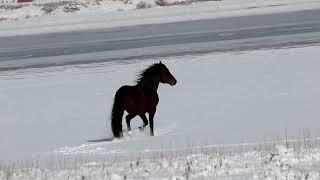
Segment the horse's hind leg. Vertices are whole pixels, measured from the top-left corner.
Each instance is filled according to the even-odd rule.
[[[126,116],[126,120],[127,126],[128,131],[131,131],[131,128],[130,123],[131,119],[132,119],[137,115],[133,114],[129,114]]]
[[[142,130],[146,127],[145,126],[149,125],[148,124],[148,120],[145,114],[141,115],[140,116],[143,121],[144,125],[139,127],[141,131]]]
[[[149,112],[149,116],[150,128],[150,132],[151,136],[154,136],[153,125],[153,121],[155,113],[155,111],[151,111],[153,112]]]

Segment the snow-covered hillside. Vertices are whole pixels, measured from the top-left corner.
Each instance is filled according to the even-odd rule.
[[[201,2],[190,0],[141,0],[111,1],[113,0],[93,1],[83,0],[71,1],[71,4],[66,2],[60,3],[56,0],[50,3],[44,3],[48,1],[37,0],[33,4],[21,5],[15,5],[2,3],[0,6],[0,36],[8,36],[32,34],[56,32],[75,31],[102,28],[147,24],[154,24],[214,18],[228,17],[276,13],[298,11],[316,9],[320,9],[320,2],[317,0],[267,0],[263,1],[259,0],[233,0],[211,1]],[[155,1],[165,1],[169,6],[162,7]]]

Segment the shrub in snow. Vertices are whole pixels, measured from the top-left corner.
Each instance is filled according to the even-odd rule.
[[[43,11],[47,14],[49,14],[53,11],[57,9],[58,5],[57,3],[46,3],[46,5],[45,3],[41,9]]]
[[[0,0],[0,4],[15,4],[16,2],[16,0]]]
[[[194,1],[176,1],[170,4],[171,5],[188,5],[192,3],[192,2],[196,2]]]
[[[151,4],[149,4],[145,3],[147,2],[141,1],[136,5],[136,9],[141,9],[150,8],[151,6]]]
[[[88,5],[93,6],[101,6],[101,2],[104,0],[92,0],[82,3],[86,6],[90,6]]]
[[[132,1],[130,0],[124,0],[123,3],[126,4],[132,4]]]
[[[80,6],[79,8],[78,4],[71,3],[63,7],[63,11],[66,13],[71,13],[77,11],[81,10],[80,9]]]
[[[21,4],[10,4],[0,3],[0,9],[11,10],[19,9],[23,7],[23,5]]]
[[[159,6],[167,6],[170,4],[166,1],[168,0],[155,0],[155,3]]]

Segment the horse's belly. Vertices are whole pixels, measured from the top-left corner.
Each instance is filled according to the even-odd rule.
[[[126,104],[126,110],[128,113],[141,114],[145,114],[147,110],[146,106],[146,102],[144,101],[137,101],[136,99],[132,98],[133,99],[129,99]]]
[[[146,113],[147,112],[147,108],[145,103],[139,103],[139,104],[136,109],[136,113],[138,114],[142,114],[141,115]]]
[[[133,100],[135,99],[129,99],[126,104],[126,110],[130,113],[135,112],[137,108],[137,105],[135,101]]]

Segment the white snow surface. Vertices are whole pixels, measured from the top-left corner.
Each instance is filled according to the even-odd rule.
[[[41,10],[43,6],[35,3],[27,5],[17,9],[8,9],[4,8],[0,9],[0,36],[10,36],[45,33],[72,31],[93,29],[102,28],[109,28],[123,26],[127,26],[147,24],[154,24],[205,19],[214,18],[228,17],[276,13],[316,9],[320,9],[320,2],[317,0],[267,0],[263,1],[259,0],[228,0],[193,3],[187,6],[178,5],[161,7],[155,5],[154,1],[144,0],[153,8],[141,9],[137,10],[136,7],[140,0],[122,1],[112,1],[107,0],[101,1],[99,5],[91,1],[81,0],[88,3],[84,6],[76,5],[79,9],[79,11],[65,13],[63,10],[64,6],[60,6],[48,14]],[[169,3],[175,1],[170,0]]]
[[[96,161],[80,164],[75,164],[72,166],[64,166],[64,164],[57,168],[41,168],[33,166],[26,168],[10,168],[6,167],[0,169],[0,177],[8,179],[19,179],[23,180],[34,179],[92,179],[100,180],[105,179],[117,180],[124,179],[170,179],[174,180],[179,179],[270,179],[277,179],[281,180],[290,179],[301,179],[316,180],[320,178],[320,149],[315,147],[301,146],[298,148],[288,148],[282,145],[274,145],[269,149],[259,149],[247,151],[241,151],[241,145],[238,145],[236,151],[224,151],[217,149],[209,149],[203,148],[201,152],[195,153],[191,150],[173,155],[167,155],[163,154],[155,155],[151,158],[143,158],[126,161],[116,161],[112,162],[102,161]]]
[[[160,85],[159,90],[160,101],[155,119],[155,137],[149,136],[149,126],[142,132],[136,128],[143,123],[138,117],[132,120],[133,131],[128,133],[124,122],[125,138],[108,141],[112,136],[109,117],[115,91],[121,86],[126,84],[133,85],[138,72],[160,59],[154,59],[125,61],[33,69],[25,69],[0,72],[0,112],[1,116],[0,127],[0,178],[9,176],[15,179],[73,179],[78,179],[83,176],[90,179],[117,179],[121,178],[136,179],[146,178],[153,179],[185,179],[189,177],[196,179],[226,178],[237,179],[305,179],[319,179],[319,141],[310,147],[304,140],[298,147],[291,145],[287,149],[282,142],[275,148],[268,148],[243,150],[242,145],[236,146],[237,151],[221,150],[213,148],[248,142],[258,142],[275,141],[283,139],[298,139],[320,137],[320,123],[319,119],[320,91],[319,79],[320,75],[319,46],[309,46],[284,49],[261,50],[242,52],[180,56],[161,59],[171,71],[178,81],[177,86]],[[26,169],[2,165],[4,162],[28,159],[37,160],[45,157],[49,161],[61,157],[56,169],[38,167],[36,162]],[[86,158],[86,163],[74,163],[75,167],[64,166],[63,159],[69,157],[77,159]],[[161,152],[167,152],[162,157]],[[88,140],[97,140],[89,143]]]

